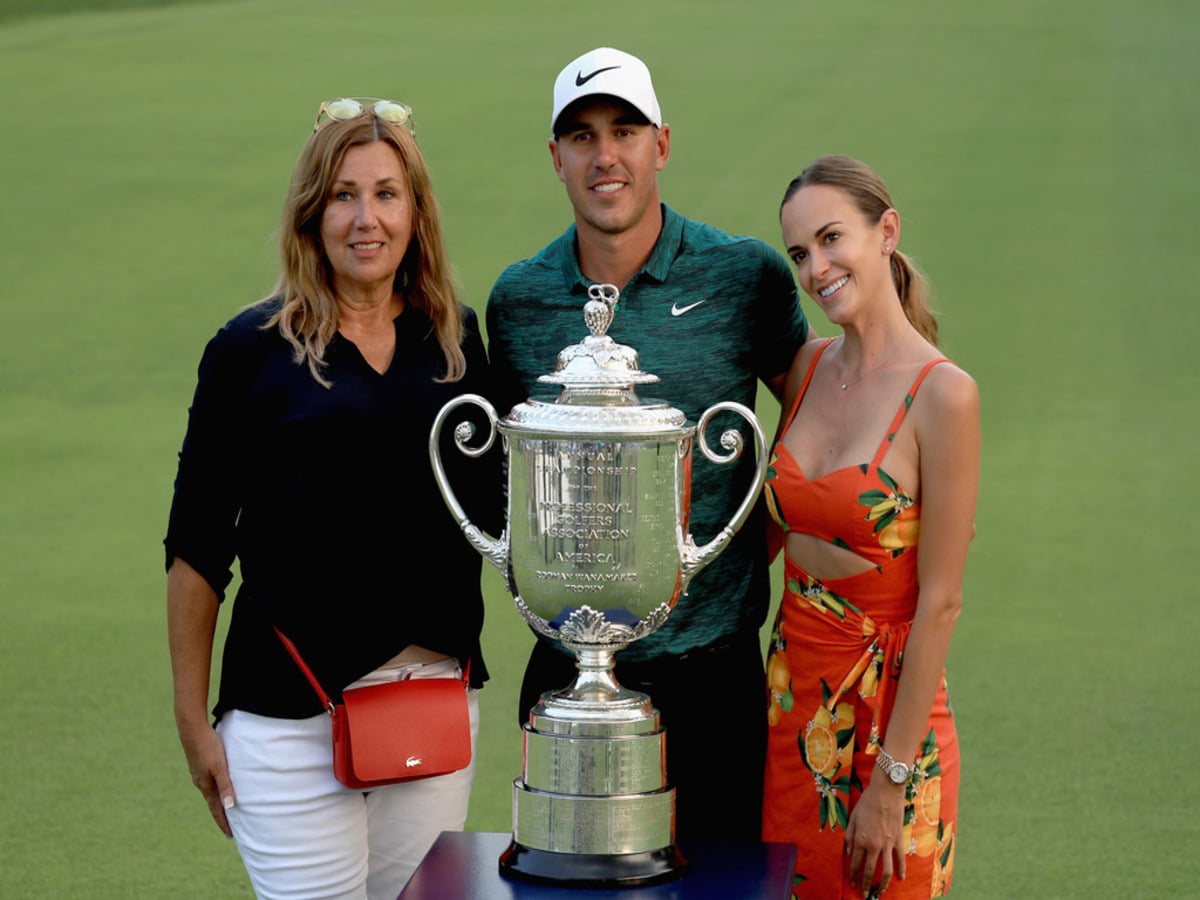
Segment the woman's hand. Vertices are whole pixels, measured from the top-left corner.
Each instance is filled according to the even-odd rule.
[[[906,875],[905,849],[902,845],[905,786],[892,784],[881,773],[875,772],[851,814],[846,832],[846,851],[850,858],[850,880],[853,887],[862,887],[865,896],[879,870],[879,892],[886,890],[894,875],[903,881]]]
[[[193,727],[180,724],[179,734],[192,780],[204,797],[212,817],[217,825],[226,836],[232,838],[232,833],[225,811],[233,806],[236,800],[229,774],[223,743],[214,728],[205,721]]]
[[[233,836],[225,812],[236,801],[229,775],[224,746],[219,736],[208,720],[207,702],[213,640],[217,617],[218,597],[209,584],[182,558],[174,558],[168,571],[167,600],[168,633],[173,674],[176,724],[193,782],[204,796],[214,821],[227,837]]]

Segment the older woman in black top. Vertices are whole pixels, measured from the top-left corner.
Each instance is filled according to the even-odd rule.
[[[340,100],[322,104],[313,134],[300,156],[288,195],[281,232],[282,273],[274,293],[228,321],[205,348],[180,459],[166,542],[169,629],[177,726],[192,776],[221,831],[234,838],[259,896],[395,897],[439,831],[464,825],[473,769],[363,792],[345,788],[333,778],[329,718],[274,630],[286,632],[327,690],[399,677],[458,677],[468,665],[473,688],[488,677],[478,644],[483,619],[479,556],[462,538],[433,481],[426,449],[431,422],[446,400],[466,391],[486,393],[486,356],[474,313],[457,300],[426,165],[414,139],[410,108],[391,101]],[[498,468],[462,463],[452,477],[480,523],[496,525],[500,509]],[[210,724],[208,686],[216,620],[236,556],[241,576],[222,658],[219,692]],[[473,741],[479,708],[470,691]],[[462,454],[443,454],[452,467]]]

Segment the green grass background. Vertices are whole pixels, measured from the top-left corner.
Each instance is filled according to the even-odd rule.
[[[779,244],[776,207],[785,182],[816,154],[841,151],[869,160],[890,184],[904,220],[904,244],[933,278],[947,352],[978,378],[984,405],[984,463],[978,524],[950,669],[964,757],[956,895],[966,898],[1174,897],[1194,894],[1200,875],[1200,727],[1195,675],[1197,540],[1187,517],[1197,509],[1197,247],[1200,14],[1192,0],[1016,0],[1007,4],[660,0],[598,4],[276,0],[188,3],[5,0],[0,15],[0,561],[0,892],[9,897],[248,897],[235,847],[218,834],[189,780],[172,722],[161,547],[174,465],[202,344],[235,310],[270,289],[275,269],[273,234],[290,171],[321,98],[386,95],[413,104],[465,297],[479,309],[502,266],[539,248],[569,222],[568,205],[545,152],[551,80],[567,59],[601,43],[624,47],[649,61],[675,141],[663,196],[684,213]],[[529,635],[490,570],[485,645],[495,677],[482,695],[483,729],[469,828],[505,832],[521,746],[512,708]]]

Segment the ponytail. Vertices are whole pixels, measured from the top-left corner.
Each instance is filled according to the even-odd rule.
[[[891,272],[893,281],[900,299],[901,306],[910,324],[930,343],[936,347],[938,343],[938,322],[928,303],[929,285],[925,277],[901,251],[895,249],[891,255]]]

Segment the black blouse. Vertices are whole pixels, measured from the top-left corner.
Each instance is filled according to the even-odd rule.
[[[375,372],[352,342],[336,334],[326,351],[328,389],[315,381],[277,330],[261,328],[278,307],[277,302],[254,306],[229,321],[205,347],[182,449],[165,543],[168,568],[176,555],[191,565],[223,599],[236,557],[242,575],[224,648],[215,717],[234,707],[261,715],[298,719],[322,712],[316,697],[273,631],[275,625],[292,638],[326,690],[333,694],[414,643],[471,662],[472,683],[478,686],[488,677],[478,644],[483,620],[479,555],[470,547],[448,511],[433,478],[427,446],[433,420],[447,400],[466,392],[488,395],[487,361],[475,313],[464,306],[465,378],[453,383],[436,383],[446,364],[427,315],[410,307],[397,317],[395,355],[386,373]],[[498,447],[483,459],[469,459],[452,446],[453,425],[470,416],[484,435],[489,425],[467,405],[443,427],[442,456],[454,492],[476,525],[498,535],[502,516],[502,472]]]

